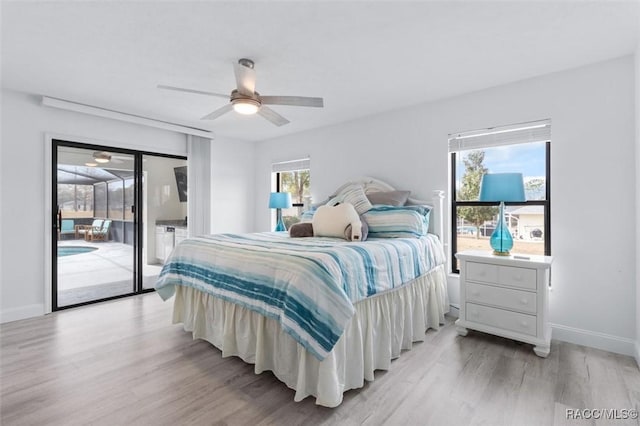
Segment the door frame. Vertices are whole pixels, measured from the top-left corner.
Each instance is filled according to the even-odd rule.
[[[142,245],[143,229],[143,186],[141,180],[143,174],[142,159],[144,155],[188,160],[188,156],[183,153],[163,153],[149,151],[147,146],[127,143],[127,148],[122,147],[123,143],[102,140],[86,137],[78,137],[49,133],[45,133],[44,137],[45,149],[44,162],[44,199],[45,203],[44,222],[44,298],[44,314],[53,313],[54,301],[54,296],[57,302],[57,294],[53,294],[53,286],[54,274],[57,274],[57,257],[53,258],[57,248],[57,240],[54,236],[53,220],[54,216],[54,195],[57,191],[56,181],[53,176],[54,168],[54,160],[57,160],[57,150],[54,154],[54,144],[57,149],[58,144],[54,141],[60,141],[74,147],[96,150],[117,151],[121,153],[134,156],[134,196],[136,208],[134,219],[134,292],[88,302],[56,308],[60,310],[156,291],[152,289],[143,289]]]

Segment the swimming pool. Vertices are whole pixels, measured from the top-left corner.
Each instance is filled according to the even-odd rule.
[[[97,247],[77,246],[59,246],[58,249],[58,257],[62,257],[67,256],[79,254],[91,252],[97,250]]]

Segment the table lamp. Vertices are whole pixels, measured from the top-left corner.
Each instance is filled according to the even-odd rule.
[[[286,227],[282,219],[282,209],[292,207],[291,194],[287,192],[272,192],[270,195],[269,204],[269,208],[273,208],[277,209],[277,223],[275,231],[287,231]]]
[[[504,202],[525,202],[525,197],[523,179],[522,173],[494,173],[483,175],[480,187],[480,194],[479,201],[500,202],[500,206],[498,223],[490,239],[490,245],[494,250],[493,255],[506,256],[510,255],[510,250],[513,246],[513,239],[505,222],[504,209]]]

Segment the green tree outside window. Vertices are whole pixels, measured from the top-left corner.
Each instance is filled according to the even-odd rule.
[[[470,151],[463,160],[465,168],[461,187],[457,192],[458,199],[462,201],[477,201],[479,197],[481,180],[483,175],[487,173],[488,169],[483,164],[485,154],[484,151]],[[476,227],[475,237],[479,239],[480,231],[480,227],[487,221],[491,220],[498,212],[498,208],[494,206],[462,206],[457,209],[458,216]]]
[[[305,197],[310,197],[310,171],[308,170],[302,170],[287,172],[280,172],[279,175],[280,180],[279,191],[291,193],[293,208],[283,210],[283,221],[288,229],[291,225],[300,221],[300,214],[301,214]]]

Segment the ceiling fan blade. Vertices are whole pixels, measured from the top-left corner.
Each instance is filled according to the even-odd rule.
[[[238,92],[241,94],[248,96],[253,96],[255,91],[255,87],[256,77],[254,69],[244,65],[240,63],[236,63],[234,66],[234,71],[236,79]]]
[[[206,120],[211,120],[215,119],[224,114],[232,110],[233,108],[232,104],[230,103],[226,105],[201,118],[201,119]]]
[[[183,92],[198,94],[225,98],[229,99],[231,97],[228,95],[198,90],[171,86],[165,85],[157,85],[157,88],[161,89],[178,91]]]
[[[293,106],[316,107],[323,107],[323,98],[315,97],[286,96],[260,96],[262,104],[273,105],[288,105]]]
[[[263,105],[258,111],[259,116],[260,115],[275,125],[279,127],[288,124],[290,121],[273,110]]]

